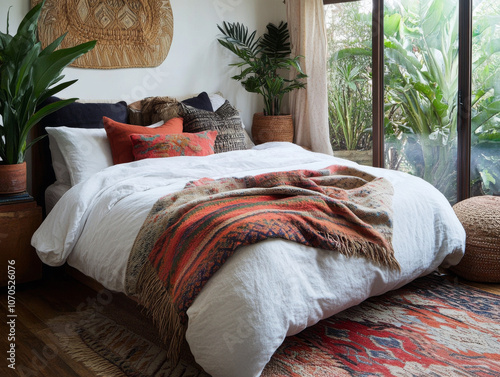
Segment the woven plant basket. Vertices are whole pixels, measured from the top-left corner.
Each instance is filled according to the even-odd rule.
[[[500,197],[492,196],[481,196],[471,198],[455,204],[453,208],[458,218],[461,222],[466,232],[466,244],[465,255],[459,264],[450,269],[456,274],[468,280],[479,282],[487,282],[496,283],[500,282]]]
[[[255,144],[261,144],[267,142],[293,142],[294,136],[294,129],[292,117],[291,115],[268,116],[264,116],[263,113],[255,113],[253,118],[252,131],[252,137]]]

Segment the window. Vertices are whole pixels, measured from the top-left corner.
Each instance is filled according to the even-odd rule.
[[[453,203],[471,195],[500,194],[500,6],[496,0],[375,0],[346,2],[330,1],[324,6],[329,44],[329,78],[330,122],[333,149],[371,150],[371,164],[404,171],[422,177],[434,185]]]

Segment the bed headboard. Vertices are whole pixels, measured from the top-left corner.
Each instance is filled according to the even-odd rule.
[[[52,164],[52,159],[49,145],[49,141],[45,127],[57,127],[62,126],[82,128],[103,128],[102,119],[105,116],[122,123],[128,123],[128,112],[127,105],[124,101],[116,100],[79,100],[45,117],[39,124],[35,125],[31,132],[32,139],[45,135],[39,142],[35,143],[31,149],[32,158],[31,163],[32,194],[36,201],[43,209],[45,215],[45,191],[56,179]],[[51,97],[46,103],[58,101],[58,97]]]
[[[31,147],[31,173],[32,195],[39,205],[43,208],[45,217],[45,191],[49,185],[55,182],[55,175],[52,167],[51,156],[49,145],[49,138],[46,136]],[[32,140],[43,135],[47,135],[45,130],[45,126],[41,124],[36,124],[31,132]]]

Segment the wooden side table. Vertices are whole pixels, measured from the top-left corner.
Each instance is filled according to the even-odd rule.
[[[9,260],[15,260],[15,276],[16,284],[28,282],[41,279],[42,275],[42,264],[36,253],[35,249],[31,245],[31,237],[42,221],[42,210],[34,200],[26,202],[18,203],[3,203],[0,207],[0,286],[6,286],[8,281],[7,274]]]

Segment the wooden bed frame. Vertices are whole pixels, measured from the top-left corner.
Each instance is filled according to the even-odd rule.
[[[32,184],[31,194],[39,205],[42,207],[44,217],[46,216],[45,199],[45,191],[49,185],[55,182],[55,174],[52,167],[52,163],[51,154],[49,146],[49,142],[46,131],[42,125],[38,124],[34,126],[31,132],[31,136],[32,140],[38,137],[45,135],[46,136],[31,147],[31,186]]]

